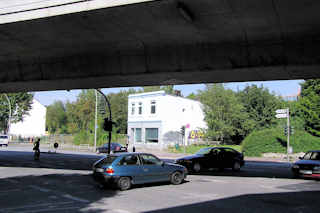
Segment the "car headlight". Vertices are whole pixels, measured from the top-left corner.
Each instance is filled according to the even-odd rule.
[[[299,165],[294,164],[292,167],[292,168],[297,169],[299,169]]]
[[[316,166],[312,169],[315,170],[320,170],[320,166]]]

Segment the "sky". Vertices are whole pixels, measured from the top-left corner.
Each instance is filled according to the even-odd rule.
[[[300,84],[304,80],[284,80],[280,81],[262,81],[252,82],[230,83],[226,83],[224,84],[226,88],[229,88],[235,91],[243,90],[247,85],[251,85],[253,84],[264,87],[269,89],[269,91],[279,96],[287,96],[297,94],[300,88]],[[53,91],[39,92],[35,92],[35,98],[42,104],[47,106],[58,100],[65,102],[68,101],[72,102],[76,100],[77,97],[81,90],[72,90],[70,91],[63,90],[59,91]],[[187,96],[192,92],[196,93],[199,89],[200,90],[204,89],[205,85],[203,84],[190,84],[186,85],[175,85],[173,89],[181,90],[183,96]],[[106,94],[111,93],[116,93],[122,90],[132,88],[137,89],[141,87],[125,87],[121,88],[110,88],[101,90]]]

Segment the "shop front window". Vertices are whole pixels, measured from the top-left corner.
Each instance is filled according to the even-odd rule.
[[[145,133],[146,142],[149,143],[158,143],[158,128],[146,128]]]

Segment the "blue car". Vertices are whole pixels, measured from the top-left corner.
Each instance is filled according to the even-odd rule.
[[[105,184],[110,184],[115,185],[121,190],[126,190],[131,188],[132,184],[140,184],[158,182],[166,182],[168,181],[176,185],[181,184],[187,175],[187,169],[183,166],[164,162],[155,156],[151,154],[145,153],[117,153],[115,154],[107,155],[93,164],[93,175],[94,179],[100,183]]]

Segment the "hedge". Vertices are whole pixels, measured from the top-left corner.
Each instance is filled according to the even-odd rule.
[[[272,129],[267,129],[253,132],[245,138],[241,145],[242,145],[242,149],[245,153],[246,156],[260,156],[264,153],[286,153],[287,147],[287,136],[285,136],[282,128],[276,128]],[[302,152],[306,152],[310,150],[320,150],[320,138],[311,135],[304,131],[299,130],[294,132],[294,134],[290,136],[290,144],[293,148],[293,152],[296,153]]]

